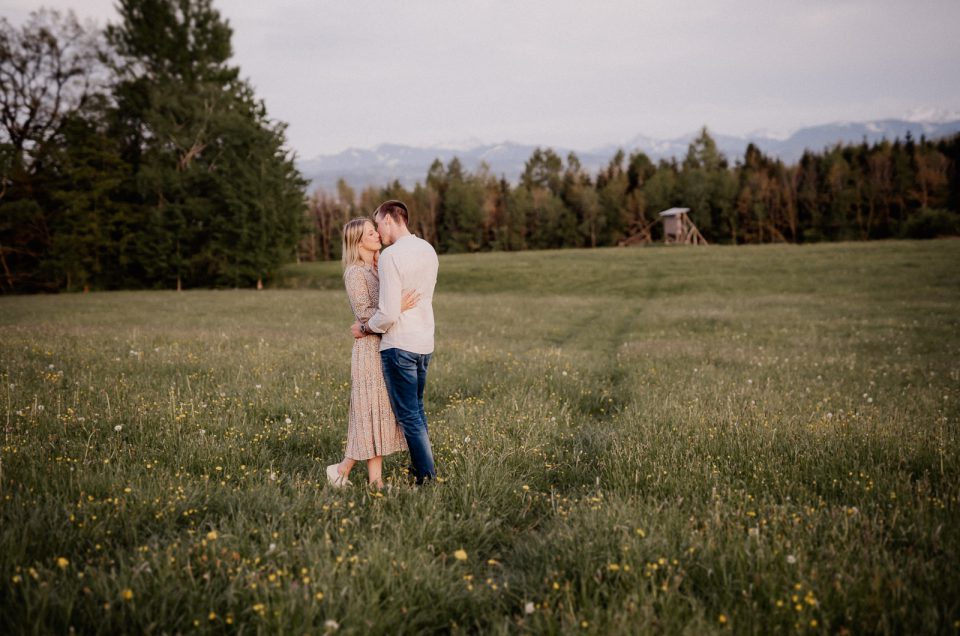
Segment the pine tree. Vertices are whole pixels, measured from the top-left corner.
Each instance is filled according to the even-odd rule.
[[[116,69],[117,131],[126,142],[126,156],[135,167],[130,183],[144,212],[139,254],[148,280],[160,286],[207,285],[260,285],[280,263],[294,259],[295,247],[305,228],[303,182],[286,150],[284,126],[270,121],[263,104],[229,61],[232,54],[230,28],[208,0],[120,0],[120,23],[108,27],[107,34],[121,61]]]

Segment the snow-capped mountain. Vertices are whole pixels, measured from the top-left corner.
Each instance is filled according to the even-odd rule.
[[[321,155],[309,160],[298,161],[298,168],[311,183],[310,189],[321,188],[333,190],[338,179],[343,178],[354,188],[385,185],[396,180],[408,188],[424,180],[430,166],[436,158],[446,165],[453,157],[458,157],[466,171],[477,171],[484,162],[492,175],[515,182],[537,146],[507,142],[489,145],[471,139],[468,143],[455,143],[426,147],[418,147],[394,144],[382,144],[372,149],[350,149],[331,155]],[[790,134],[760,131],[741,137],[710,132],[720,150],[732,164],[742,157],[748,144],[753,143],[767,155],[777,157],[789,164],[797,162],[805,150],[818,152],[834,144],[873,143],[883,140],[905,139],[908,133],[914,138],[936,139],[960,133],[960,114],[940,111],[914,111],[904,119],[889,119],[864,122],[841,122],[802,128]],[[584,168],[594,173],[607,164],[619,148],[626,152],[643,151],[655,161],[674,157],[681,161],[697,131],[671,139],[659,139],[641,135],[586,151],[574,150]],[[572,149],[552,147],[564,159]]]

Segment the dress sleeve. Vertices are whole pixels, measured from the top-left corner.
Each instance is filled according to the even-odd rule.
[[[345,285],[349,300],[354,314],[358,320],[364,321],[369,319],[377,310],[377,298],[371,298],[365,277],[363,271],[358,267],[351,267],[345,274]]]

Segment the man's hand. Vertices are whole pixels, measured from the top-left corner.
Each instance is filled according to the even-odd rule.
[[[366,334],[363,333],[360,328],[360,323],[361,322],[357,321],[351,325],[351,332],[354,338],[357,339],[363,338]]]

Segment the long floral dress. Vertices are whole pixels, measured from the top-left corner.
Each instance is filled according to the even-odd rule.
[[[377,335],[356,339],[352,350],[351,373],[351,391],[347,442],[345,456],[356,461],[408,450],[402,431],[398,425],[391,407],[382,371],[379,347],[381,338]],[[364,265],[351,265],[345,270],[344,277],[346,289],[354,315],[359,320],[366,321],[376,313],[379,299],[379,281],[374,268]]]

